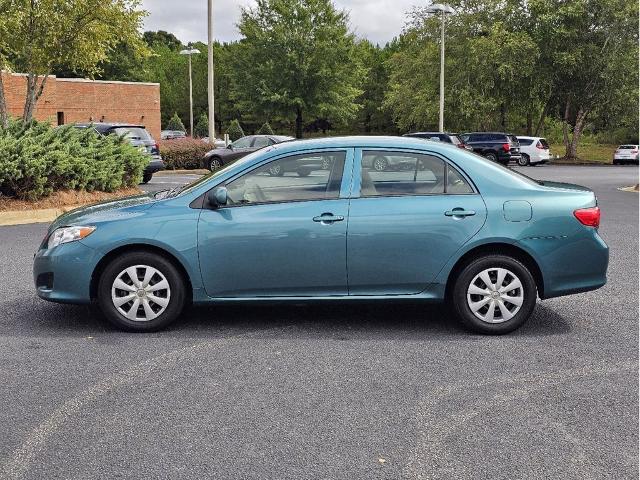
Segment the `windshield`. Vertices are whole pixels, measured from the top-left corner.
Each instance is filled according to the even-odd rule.
[[[203,176],[194,182],[183,186],[170,192],[167,196],[172,197],[189,193],[201,185],[206,182],[213,181],[217,178],[225,174],[233,168],[240,167],[242,169],[243,165],[251,163],[255,158],[264,154],[266,152],[271,150],[267,147],[252,153],[214,172],[209,173]]]

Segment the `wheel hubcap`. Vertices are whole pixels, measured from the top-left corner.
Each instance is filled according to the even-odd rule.
[[[467,296],[468,305],[474,315],[481,320],[488,323],[501,323],[511,319],[519,312],[524,300],[524,295],[522,283],[514,273],[504,268],[490,268],[484,270],[475,276],[468,287]]]
[[[118,312],[130,320],[140,322],[153,320],[164,312],[169,304],[170,298],[170,287],[166,277],[158,270],[148,265],[136,265],[127,268],[117,275],[111,288],[112,301]]]
[[[380,159],[376,159],[374,162],[374,169],[378,171],[380,171],[384,170],[385,166],[385,161]]]

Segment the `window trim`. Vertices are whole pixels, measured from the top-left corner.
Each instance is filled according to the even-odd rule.
[[[476,195],[480,194],[475,184],[467,174],[448,158],[436,152],[430,151],[396,148],[382,148],[358,147],[355,152],[354,173],[358,171],[357,178],[358,182],[357,189],[357,197],[354,191],[356,187],[355,183],[356,175],[352,175],[352,182],[351,199],[382,198],[413,197],[452,196]],[[361,196],[362,174],[362,161],[364,152],[380,152],[429,155],[439,159],[445,164],[444,173],[444,193],[415,194],[409,193],[404,194],[382,195]],[[453,168],[468,184],[471,188],[473,192],[465,193],[447,193],[446,189],[448,177],[448,171],[447,166]]]
[[[202,209],[211,209],[207,201],[208,193],[212,190],[222,186],[226,187],[230,183],[248,174],[273,162],[286,159],[288,157],[319,155],[335,152],[340,153],[344,153],[345,158],[341,175],[340,184],[337,197],[333,198],[301,199],[260,202],[231,205],[226,205],[218,207],[214,210],[222,210],[232,208],[245,207],[249,207],[261,205],[272,205],[307,202],[332,201],[345,199],[342,196],[347,167],[350,162],[353,169],[353,148],[330,148],[328,149],[303,151],[297,152],[289,152],[266,160],[254,166],[249,169],[245,170],[215,186],[211,189],[204,193],[203,205]],[[351,189],[352,179],[352,173],[349,173],[350,178],[349,183],[349,189]]]

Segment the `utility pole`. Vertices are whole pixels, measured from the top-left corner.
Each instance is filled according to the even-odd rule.
[[[208,13],[207,17],[208,21],[208,92],[209,142],[213,145],[215,145],[215,125],[214,80],[214,69],[213,46],[213,0],[208,0]]]

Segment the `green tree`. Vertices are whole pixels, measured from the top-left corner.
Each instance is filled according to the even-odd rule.
[[[148,46],[150,47],[161,46],[159,45],[165,46],[171,50],[178,51],[183,48],[183,44],[174,34],[167,32],[163,30],[157,31],[145,31],[143,35],[143,39]]]
[[[145,48],[139,32],[145,12],[139,9],[140,0],[3,0],[0,4],[0,15],[6,28],[3,33],[0,57],[4,63],[16,70],[26,73],[26,92],[23,119],[28,122],[32,117],[35,106],[44,89],[49,76],[58,65],[73,71],[93,73],[98,72],[100,63],[106,59],[110,50],[123,42],[141,49]],[[0,109],[6,104],[2,99]],[[7,114],[0,112],[0,117]]]
[[[228,134],[231,141],[234,141],[245,136],[244,132],[238,120],[234,118],[227,127],[226,132]]]
[[[238,26],[243,37],[240,43],[242,53],[238,55],[234,73],[238,76],[236,83],[241,92],[243,101],[255,105],[257,111],[270,118],[274,113],[295,117],[295,131],[298,138],[302,137],[304,117],[324,118],[343,123],[354,118],[360,106],[355,100],[362,92],[358,86],[363,70],[355,61],[354,48],[354,36],[349,30],[347,13],[336,9],[331,0],[258,0],[255,8],[243,8]]]
[[[176,112],[169,120],[166,124],[165,127],[166,130],[174,130],[179,131],[186,132],[186,130],[182,121]]]
[[[269,123],[265,122],[266,123],[263,123],[259,130],[258,129],[257,134],[262,135],[274,135],[274,133]]]
[[[208,116],[204,113],[199,115],[194,128],[194,135],[200,138],[208,136],[208,132],[209,126]]]

